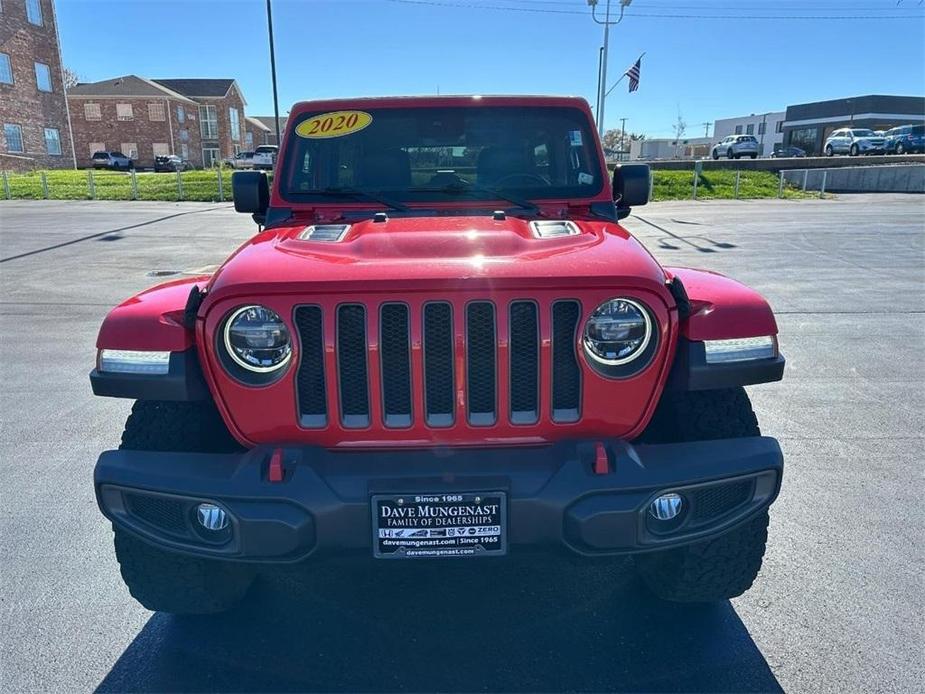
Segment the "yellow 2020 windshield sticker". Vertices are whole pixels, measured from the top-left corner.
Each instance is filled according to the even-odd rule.
[[[370,125],[373,119],[368,112],[350,110],[323,113],[301,122],[295,129],[295,133],[300,137],[312,139],[325,139],[345,136],[359,131]]]

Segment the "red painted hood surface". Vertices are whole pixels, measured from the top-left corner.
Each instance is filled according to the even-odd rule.
[[[355,222],[341,242],[324,242],[298,239],[306,224],[278,228],[258,234],[238,250],[216,273],[209,289],[210,302],[226,297],[267,293],[311,293],[317,291],[368,291],[419,288],[457,290],[480,288],[527,288],[629,286],[665,295],[665,274],[646,249],[616,223],[577,221],[581,234],[556,238],[535,238],[527,220],[511,217],[501,221],[482,215],[397,218],[378,223],[368,220]]]

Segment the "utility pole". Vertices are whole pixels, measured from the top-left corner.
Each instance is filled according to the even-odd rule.
[[[587,0],[588,5],[592,8],[592,19],[598,24],[604,26],[604,38],[600,64],[597,114],[598,112],[598,125],[599,137],[604,134],[604,122],[607,75],[607,67],[609,51],[609,28],[618,24],[623,20],[625,8],[631,4],[632,0],[619,0],[620,6],[620,15],[614,22],[610,18],[611,0],[606,0],[606,7],[604,21],[599,20],[596,15],[596,10],[599,0]]]
[[[274,106],[275,130],[277,142],[277,147],[281,146],[280,122],[279,113],[275,56],[272,15],[271,4],[271,0],[266,0],[266,5],[268,28],[272,83]]]
[[[764,141],[767,123],[767,116],[771,112],[765,112],[762,116],[762,124],[760,130],[760,148],[761,156],[764,156]]]
[[[709,138],[709,132],[710,126],[713,124],[710,122],[704,122],[700,123],[705,127],[705,138]]]
[[[628,159],[628,154],[626,134],[625,125],[627,118],[622,116],[621,121],[621,129],[620,148],[621,152],[620,157],[620,161],[624,161]]]

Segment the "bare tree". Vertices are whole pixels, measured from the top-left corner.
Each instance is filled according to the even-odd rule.
[[[680,158],[681,141],[687,129],[687,124],[683,117],[679,107],[676,123],[672,126],[675,136],[676,158]]]
[[[62,68],[64,87],[67,90],[75,86],[81,82],[82,78],[74,71],[65,66]]]
[[[602,137],[602,142],[603,146],[607,152],[629,152],[631,141],[644,140],[646,135],[630,132],[625,132],[620,129],[614,128],[606,131]]]

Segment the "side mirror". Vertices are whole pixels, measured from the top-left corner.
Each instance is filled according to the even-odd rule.
[[[618,212],[618,217],[622,219],[629,214],[630,207],[646,205],[649,199],[650,181],[650,170],[647,164],[618,164],[614,170],[613,179],[613,196]]]
[[[265,216],[269,205],[269,187],[267,177],[262,171],[237,171],[232,174],[232,188],[235,211],[253,214],[259,225]]]

